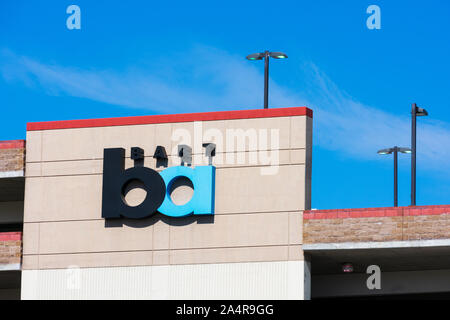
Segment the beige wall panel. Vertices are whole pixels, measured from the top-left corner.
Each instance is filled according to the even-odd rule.
[[[146,151],[145,155],[153,156],[156,146],[160,145],[161,146],[165,147],[167,154],[170,154],[170,149],[172,141],[172,128],[173,124],[169,123],[165,123],[163,124],[154,124],[155,129],[154,138],[154,147],[150,150],[144,150]]]
[[[171,225],[169,232],[170,249],[207,248],[286,245],[288,244],[288,236],[289,213],[280,213],[224,215],[214,217],[214,223],[192,223],[184,225]],[[39,251],[41,254],[103,252],[143,250],[153,250],[153,228],[154,222],[138,228],[132,225],[112,226],[106,228],[104,220],[95,220],[91,221],[77,221],[40,223]],[[164,241],[159,240],[159,247],[165,247]]]
[[[284,261],[288,260],[288,246],[264,246],[262,247],[225,248],[209,249],[172,250],[169,252],[170,256],[170,264],[190,264],[213,263],[229,263],[248,262],[271,261]]]
[[[303,220],[302,213],[303,212],[299,211],[297,212],[293,212],[289,213],[289,244],[293,244],[295,245],[302,244],[303,226]]]
[[[26,255],[24,257],[23,269],[29,270],[36,269],[58,269],[72,267],[76,266],[81,268],[98,267],[105,267],[157,265],[169,265],[215,263],[229,263],[252,262],[274,261],[303,260],[298,257],[303,258],[299,246],[295,247],[296,251],[294,256],[294,251],[293,247],[283,246],[265,246],[261,247],[244,247],[228,248],[194,249],[146,251],[113,252],[64,254]]]
[[[42,162],[42,176],[50,176],[77,175],[88,175],[92,174],[101,175],[103,172],[103,162],[102,158],[97,160],[82,160],[66,161],[62,161]],[[145,157],[144,161],[144,165],[150,168],[156,169],[156,160],[152,157]],[[134,166],[133,160],[128,156],[125,160],[125,169],[130,168]],[[164,168],[162,167],[157,169],[160,170]]]
[[[164,146],[168,155],[177,156],[178,145],[183,144],[189,145],[192,149],[192,153],[200,153],[204,150],[201,145],[194,145],[195,138],[194,135],[194,122],[184,122],[180,123],[172,123],[172,131],[170,137],[170,144]],[[199,138],[198,142],[202,141]]]
[[[305,182],[305,209],[311,209],[311,190],[312,168],[312,155],[313,133],[313,119],[308,117],[306,120],[306,144],[305,161],[306,165]]]
[[[227,129],[235,130],[242,129],[246,134],[251,132],[247,130],[255,130],[259,140],[259,133],[261,132],[267,134],[267,145],[266,145],[258,140],[256,147],[248,144],[250,140],[246,140],[245,150],[256,150],[279,149],[289,149],[290,129],[290,117],[279,117],[275,118],[244,119],[229,120],[218,125],[216,121],[209,122],[204,125],[204,134],[212,128],[221,128],[224,139],[224,147],[226,147],[227,133]],[[279,146],[272,145],[271,140],[271,129],[278,130],[279,142],[278,140]]]
[[[94,220],[90,221],[51,222],[40,224],[40,233],[39,248],[40,254],[73,253],[103,252],[120,251],[151,250],[153,246],[153,229],[152,225],[140,228],[125,225],[121,226],[117,226],[105,227],[105,221],[101,220]]]
[[[39,177],[35,178],[26,178],[25,183],[24,208],[24,223],[29,222],[44,221],[47,215],[43,214],[44,186],[44,179]]]
[[[76,175],[103,174],[103,160],[76,160],[74,161],[68,161],[46,162],[42,162],[42,176],[51,176],[72,175]]]
[[[206,121],[202,123],[202,138],[204,141],[204,143],[216,143],[216,153],[225,153],[226,141],[226,130],[229,121],[225,122],[226,121]]]
[[[153,264],[154,266],[163,265],[169,265],[170,263],[170,255],[169,251],[165,250],[163,251],[153,251]]]
[[[254,129],[260,132],[260,130],[267,130],[268,144],[267,148],[261,148],[258,142],[257,150],[266,149],[288,149],[289,147],[290,117],[278,117],[276,118],[270,118],[248,119],[242,119],[232,120],[225,123],[226,129],[244,129],[242,130]],[[270,141],[270,129],[279,130],[279,147],[272,147]],[[245,150],[252,150],[253,148],[250,149],[248,145]]]
[[[216,153],[216,157],[213,157],[212,164],[218,168],[248,167],[249,166],[271,166],[292,164],[290,154],[290,150],[262,150],[258,151],[237,152],[221,153]],[[194,155],[193,160],[193,165],[208,165],[208,158],[204,156]],[[172,165],[180,165],[180,158],[171,157]],[[299,161],[298,164],[304,164],[304,162],[300,162],[301,159],[293,159]],[[304,150],[299,150],[300,152],[304,152]]]
[[[206,142],[214,142],[217,146],[217,152],[224,152],[227,144],[227,129],[234,130],[241,129],[246,133],[250,133],[253,129],[256,134],[258,140],[255,146],[250,146],[247,137],[246,144],[242,150],[288,149],[290,136],[290,117],[277,117],[275,118],[241,119],[222,121],[205,121],[194,124],[194,122],[180,123],[173,124],[172,128],[172,132],[176,138],[172,141],[171,154],[176,156],[176,149],[178,144],[189,144],[194,147],[194,140],[196,141],[193,153],[200,153],[204,151],[201,147],[201,143]],[[270,129],[274,129],[279,130],[279,145],[272,145],[270,139]],[[267,138],[268,136],[267,146],[260,149],[259,134],[263,130],[267,130]],[[184,131],[190,139],[186,140],[181,138]],[[222,137],[222,141],[218,140],[220,136],[216,135],[219,130]],[[229,135],[233,132],[228,131]],[[238,143],[235,140],[235,145]],[[236,149],[234,151],[241,151]],[[201,139],[198,138],[200,135]]]
[[[29,254],[38,254],[39,252],[39,223],[24,223],[23,228],[23,253],[24,255]]]
[[[290,150],[290,164],[305,164],[306,160],[306,150],[304,149],[293,149],[295,150]]]
[[[83,175],[81,176],[68,176],[37,178],[28,178],[26,181],[25,204],[25,222],[49,221],[72,220],[97,219],[101,219],[101,211],[102,175]]]
[[[26,162],[25,175],[27,177],[37,177],[42,176],[42,162]]]
[[[26,138],[26,162],[38,162],[42,160],[42,131],[27,131]]]
[[[152,156],[155,149],[156,145],[162,145],[170,148],[171,124],[150,124],[148,125],[120,126],[68,129],[48,130],[43,132],[42,145],[43,156],[42,161],[49,161],[73,160],[88,159],[101,159],[103,156],[103,149],[120,147],[125,148],[127,157],[129,156],[131,147],[138,146],[144,149],[146,156]]]
[[[246,152],[235,153],[231,156],[219,153],[213,159],[213,165],[217,168],[244,167],[253,166],[270,166],[296,164],[305,164],[305,159],[306,155],[304,149],[296,150],[285,150]],[[37,163],[27,163],[27,177],[51,176],[73,175],[102,174],[103,170],[103,160],[84,160],[62,161],[57,161]],[[162,166],[157,167],[156,160],[152,157],[145,157],[144,166],[160,171],[166,168]],[[208,157],[203,156],[194,158],[197,162],[193,161],[193,166],[200,165],[208,165]],[[168,163],[168,167],[180,165],[180,158],[176,156],[169,156]],[[125,164],[126,169],[132,167],[135,163],[127,156]]]
[[[42,161],[51,161],[89,159],[98,159],[103,157],[103,148],[124,147],[129,155],[129,149],[134,146],[139,146],[144,149],[147,156],[152,156],[156,145],[163,145],[169,154],[175,155],[173,151],[179,143],[185,142],[194,147],[194,141],[199,141],[200,145],[196,144],[195,153],[200,153],[204,152],[201,146],[203,139],[203,134],[207,132],[213,132],[209,129],[219,129],[224,138],[224,144],[218,144],[218,152],[224,152],[220,149],[226,145],[226,129],[256,130],[259,135],[260,130],[267,130],[270,139],[270,129],[279,129],[279,146],[272,146],[269,139],[267,149],[289,149],[291,139],[302,137],[302,125],[306,117],[285,117],[250,119],[243,119],[223,121],[203,121],[194,135],[194,122],[167,124],[158,124],[123,126],[66,129],[39,131],[31,131],[26,134],[29,142],[31,155],[27,161],[32,162],[41,161],[40,149],[42,151]],[[178,139],[171,134],[180,133],[179,129],[185,129],[190,136],[190,142]],[[295,121],[296,132],[291,132],[292,119],[304,119]],[[255,149],[246,145],[245,150],[261,150],[259,141]]]
[[[289,249],[288,260],[291,261],[303,261],[304,259],[304,257],[302,247],[301,245],[292,245],[291,247],[290,245],[288,251]]]
[[[54,269],[72,267],[76,266],[81,268],[90,267],[102,267],[139,266],[152,265],[153,255],[151,251],[138,251],[136,252],[117,252],[70,254],[46,255],[40,255],[39,260],[39,269]]]
[[[156,221],[153,226],[153,249],[157,250],[168,249],[170,248],[170,224],[175,219],[173,218],[166,217],[158,213],[155,217]]]
[[[232,168],[224,170],[217,170],[216,175],[216,213],[251,212],[292,211],[301,210],[304,206],[304,181],[305,169],[304,165],[294,165],[290,166],[280,166],[276,175],[261,175],[260,168],[255,167],[243,168]]]
[[[170,249],[195,248],[229,247],[244,246],[286,245],[288,242],[288,226],[289,214],[281,212],[279,213],[249,214],[223,215],[215,215],[213,223],[194,223],[178,226],[170,226]]]
[[[155,125],[137,125],[135,126],[119,126],[91,128],[72,129],[52,130],[44,131],[43,136],[42,148],[43,156],[42,161],[49,161],[71,160],[88,159],[99,159],[103,158],[103,149],[119,147],[125,148],[127,157],[129,156],[131,147],[138,146],[144,149],[147,155],[153,155],[155,147]]]
[[[35,270],[39,269],[39,255],[25,255],[25,253],[22,257],[22,270]]]
[[[305,190],[305,179],[309,180],[310,149],[305,150],[305,141],[310,139],[312,120],[304,116],[201,122],[200,132],[194,132],[194,122],[180,123],[37,131],[27,132],[27,158],[29,149],[32,155],[27,159],[27,173],[25,199],[24,265],[25,269],[42,268],[64,268],[69,264],[83,267],[132,266],[182,264],[301,260],[302,226],[301,212],[309,202],[308,186]],[[175,219],[158,214],[150,218],[136,221],[125,220],[105,222],[101,217],[103,148],[121,147],[126,149],[126,168],[133,166],[133,161],[129,157],[131,147],[138,146],[145,150],[145,167],[156,168],[156,161],[152,158],[156,145],[163,145],[169,155],[180,142],[193,146],[194,141],[172,141],[172,134],[178,129],[185,129],[193,140],[200,133],[199,142],[211,142],[210,138],[204,139],[205,132],[222,132],[224,144],[218,143],[217,155],[213,160],[216,170],[215,216]],[[229,157],[222,153],[226,144],[226,129],[260,130],[268,129],[268,149],[270,149],[270,128],[279,130],[279,167],[262,166],[261,152],[247,152],[233,153],[234,163],[228,163]],[[202,147],[194,150],[194,164],[208,164]],[[179,165],[179,158],[175,154],[169,157],[169,166]],[[238,155],[245,155],[243,163],[237,163]],[[247,143],[245,150],[251,148]]]
[[[295,165],[291,166],[280,166],[276,175],[261,175],[261,167],[250,167],[217,169],[216,174],[216,197],[215,202],[216,214],[231,213],[290,211],[300,210],[304,208],[304,165]],[[74,220],[101,219],[101,209],[102,175],[81,175],[79,176],[65,176],[38,178],[28,178],[26,182],[25,205],[25,222]]]
[[[290,148],[294,149],[301,148],[306,148],[307,121],[312,118],[310,118],[305,116],[299,116],[295,117],[291,117],[290,120]]]

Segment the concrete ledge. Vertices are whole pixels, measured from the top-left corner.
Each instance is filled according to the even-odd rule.
[[[0,178],[11,178],[20,177],[24,177],[24,170],[19,170],[15,171],[12,171],[0,172]]]
[[[303,251],[330,250],[343,250],[366,249],[372,249],[395,248],[409,248],[432,247],[450,247],[450,239],[440,239],[438,240],[423,240],[401,241],[373,242],[356,242],[334,243],[302,244]]]
[[[20,263],[17,263],[13,264],[0,264],[0,272],[3,271],[22,270],[21,269],[21,265]]]

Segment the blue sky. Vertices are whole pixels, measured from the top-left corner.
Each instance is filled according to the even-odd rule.
[[[106,1],[16,1],[0,2],[0,89],[2,114],[0,140],[24,139],[26,122],[56,120],[259,108],[263,102],[263,63],[244,60],[247,54],[267,49],[286,52],[290,59],[270,62],[270,103],[271,107],[308,106],[314,110],[313,185],[312,205],[318,209],[385,206],[392,206],[392,157],[376,155],[377,150],[385,147],[410,145],[410,110],[412,101],[427,108],[431,116],[419,119],[417,205],[450,203],[450,38],[450,3],[446,0],[414,1],[347,0],[341,1],[246,1]],[[410,157],[401,154],[399,164],[399,204],[408,206],[410,199]],[[66,9],[71,3],[81,7],[81,30],[68,30]],[[368,30],[366,8],[373,3],[381,8],[381,30]]]

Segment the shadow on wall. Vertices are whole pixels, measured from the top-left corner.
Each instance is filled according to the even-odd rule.
[[[151,217],[136,220],[136,219],[123,218],[117,219],[105,219],[105,227],[108,228],[123,227],[124,225],[129,227],[136,228],[144,228],[155,224],[156,222],[161,221],[171,226],[184,226],[189,225],[194,223],[201,224],[214,224],[214,215],[207,215],[203,216],[199,215],[195,215],[179,218],[174,218],[165,216],[159,213],[149,216]]]

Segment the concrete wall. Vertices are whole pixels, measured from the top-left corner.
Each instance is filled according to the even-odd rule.
[[[290,260],[303,263],[302,242],[302,210],[310,207],[312,118],[304,115],[225,119],[197,122],[160,123],[28,131],[27,136],[23,270],[46,271],[45,277],[56,277],[60,269],[75,265],[83,269],[111,267],[164,266],[182,265],[268,263],[284,263],[286,269]],[[217,150],[213,163],[216,167],[215,217],[201,217],[171,218],[158,214],[143,220],[104,221],[101,217],[102,167],[103,148],[121,147],[126,149],[126,166],[131,167],[130,148],[136,146],[145,149],[145,166],[158,170],[152,155],[157,145],[164,146],[169,154],[168,166],[179,165],[179,159],[176,155],[177,144],[193,145],[193,166],[207,164],[207,160],[203,155],[202,142],[216,142]],[[227,129],[243,130],[248,137],[242,149],[227,150]],[[36,284],[33,277],[23,280],[24,296],[43,297],[49,293],[42,292],[37,295],[28,294]],[[190,197],[182,190],[172,195],[173,200]],[[268,144],[260,143],[259,134],[263,134],[268,132]],[[259,135],[256,146],[249,143],[255,131]],[[279,165],[270,167],[268,159],[279,158]],[[141,195],[137,191],[126,201],[135,202]],[[280,278],[279,286],[286,286],[288,278]],[[300,298],[304,296],[296,293],[285,297]],[[272,139],[271,130],[275,131],[279,139]],[[222,291],[220,297],[235,297]],[[260,110],[263,115],[274,111]],[[271,144],[271,140],[278,140],[279,144]],[[224,138],[224,144],[219,140],[221,134]],[[192,140],[186,141],[185,136],[190,136]],[[256,291],[249,298],[258,296]]]

